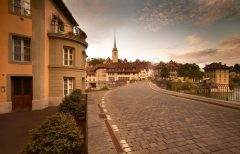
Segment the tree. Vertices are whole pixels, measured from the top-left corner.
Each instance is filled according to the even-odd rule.
[[[182,65],[179,70],[178,72],[178,76],[182,77],[186,77],[190,78],[194,80],[198,79],[202,79],[202,78],[204,74],[200,69],[200,68],[197,64],[193,63],[194,64],[185,63],[187,64]]]
[[[233,68],[236,73],[240,73],[240,64],[235,64]]]
[[[89,62],[89,65],[91,65],[104,64],[102,63],[106,60],[103,58],[91,58]]]
[[[161,70],[161,76],[162,78],[166,78],[169,77],[169,71],[167,67],[163,67]]]

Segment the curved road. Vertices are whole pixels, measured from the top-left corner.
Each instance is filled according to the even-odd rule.
[[[240,153],[240,111],[238,110],[222,107],[168,95],[153,91],[149,86],[147,82],[139,82],[118,88],[109,92],[105,97],[105,102],[108,113],[111,117],[111,123],[117,126],[119,130],[115,132],[119,142],[124,139],[131,151],[135,153],[215,153]]]

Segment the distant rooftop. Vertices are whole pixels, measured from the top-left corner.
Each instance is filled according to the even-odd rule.
[[[231,68],[226,65],[227,64],[222,64],[220,61],[219,63],[215,62],[207,65],[204,65],[206,66],[202,69],[206,70],[215,69],[229,69]]]

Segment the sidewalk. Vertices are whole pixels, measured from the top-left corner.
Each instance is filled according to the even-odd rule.
[[[1,149],[0,153],[7,154],[14,154],[19,152],[26,144],[28,137],[28,133],[30,129],[36,128],[39,124],[43,122],[46,117],[51,115],[55,113],[58,109],[55,107],[50,107],[43,110],[35,111],[28,111],[16,112],[4,114],[0,114],[0,149]]]
[[[91,154],[115,154],[117,153],[114,146],[111,138],[108,131],[103,119],[100,119],[99,115],[100,113],[100,111],[97,105],[100,103],[101,99],[107,91],[100,91],[96,92],[92,92],[88,94],[88,112],[87,110],[88,116],[87,114],[88,122],[88,153]]]

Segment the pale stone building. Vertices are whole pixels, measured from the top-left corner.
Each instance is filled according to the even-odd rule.
[[[2,52],[0,58],[0,85],[1,89],[0,94],[0,113],[3,113],[25,109],[31,110],[40,109],[50,106],[59,104],[62,98],[76,88],[84,90],[85,88],[85,65],[87,42],[85,41],[87,36],[84,31],[78,28],[78,24],[62,0],[0,0],[0,8],[1,12],[0,17],[3,22],[1,25],[0,34],[1,34],[0,41]]]
[[[224,64],[224,65],[221,63],[212,63],[210,64],[205,66],[204,69],[204,80],[205,80],[211,84],[213,85],[211,86],[216,86],[218,87],[224,85],[229,86],[229,67]]]

